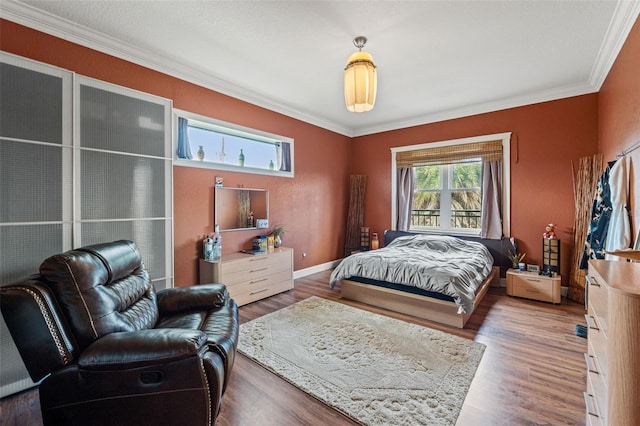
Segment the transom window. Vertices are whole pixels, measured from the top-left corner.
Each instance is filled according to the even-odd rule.
[[[262,174],[273,174],[282,176],[293,177],[293,140],[288,138],[220,121],[190,113],[176,110],[176,164],[224,170],[229,170]]]

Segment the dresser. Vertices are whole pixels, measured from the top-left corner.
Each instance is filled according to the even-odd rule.
[[[540,275],[536,272],[531,272],[515,270],[511,269],[507,271],[507,295],[526,298],[558,304],[561,303],[561,276],[551,277]]]
[[[225,284],[231,297],[241,306],[293,288],[293,249],[281,247],[262,254],[251,255],[253,254],[238,253],[224,254],[219,261],[207,261],[200,258],[199,273],[200,284],[216,282]]]
[[[588,352],[585,356],[587,371],[587,390],[584,395],[587,413],[586,418],[586,425],[640,425],[640,263],[635,263],[601,260],[590,260],[587,278],[586,295],[588,310],[586,317],[588,329]]]

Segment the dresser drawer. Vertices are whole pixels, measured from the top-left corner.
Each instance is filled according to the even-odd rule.
[[[258,286],[254,289],[248,292],[232,296],[232,297],[236,302],[239,306],[245,305],[252,302],[292,289],[292,284],[289,280],[266,286]]]
[[[600,371],[603,376],[607,376],[608,370],[607,340],[606,336],[599,325],[599,317],[594,317],[593,315],[587,314],[585,318],[588,325],[588,353],[596,358]]]
[[[601,419],[607,419],[607,394],[606,379],[600,371],[600,367],[596,358],[589,354],[585,354],[585,359],[587,366],[587,393],[591,395],[595,403],[597,413]]]
[[[225,275],[232,274],[236,272],[255,270],[267,267],[273,267],[277,265],[283,265],[286,267],[291,267],[291,256],[289,252],[283,252],[279,253],[270,253],[254,255],[246,255],[242,257],[228,261],[222,262],[223,272]]]
[[[592,395],[587,392],[584,392],[584,397],[586,409],[586,426],[606,426],[606,420],[598,411],[597,405]]]
[[[605,287],[602,286],[603,280],[599,275],[593,271],[590,271],[588,275],[586,284],[588,285],[587,294],[589,308],[593,315],[597,316],[599,320],[599,325],[606,335],[607,328],[608,308],[607,310],[608,300],[608,293]]]
[[[526,298],[553,303],[560,303],[561,299],[560,288],[560,278],[556,278],[541,276],[536,274],[511,272],[507,272],[507,294],[513,296]]]
[[[239,284],[244,283],[257,281],[282,272],[288,272],[291,278],[292,274],[290,258],[285,257],[281,257],[272,260],[266,257],[255,261],[246,262],[243,269],[236,269],[230,272],[226,265],[223,266],[223,283],[229,287]]]
[[[251,279],[230,285],[229,283],[227,286],[230,296],[235,299],[238,295],[254,291],[260,288],[265,288],[284,281],[289,281],[291,284],[291,276],[290,271],[286,271],[264,276],[255,276]]]

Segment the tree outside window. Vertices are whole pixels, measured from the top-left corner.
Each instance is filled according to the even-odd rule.
[[[415,179],[415,185],[411,219],[411,229],[417,230],[428,228],[443,230],[452,229],[462,229],[479,230],[481,226],[481,216],[482,198],[481,194],[482,180],[482,161],[472,161],[468,162],[446,165],[431,165],[414,167]]]

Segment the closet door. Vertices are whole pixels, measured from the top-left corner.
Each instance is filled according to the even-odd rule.
[[[74,245],[79,246],[121,239],[134,240],[140,251],[156,290],[172,286],[172,200],[171,105],[170,101],[132,90],[79,76],[76,79],[75,128],[76,197],[75,209],[77,224],[74,234]]]
[[[37,272],[41,262],[51,255],[70,249],[72,245],[72,120],[72,73],[59,69],[0,52],[0,158],[0,285],[6,285]],[[0,398],[33,386],[3,319],[0,319]]]
[[[38,272],[39,264],[49,256],[82,246],[122,239],[134,240],[138,246],[156,289],[171,287],[173,282],[171,131],[170,101],[124,88],[77,76],[70,72],[15,56],[0,52],[0,191],[0,285],[6,285]],[[4,322],[0,318],[0,398],[33,386]]]

